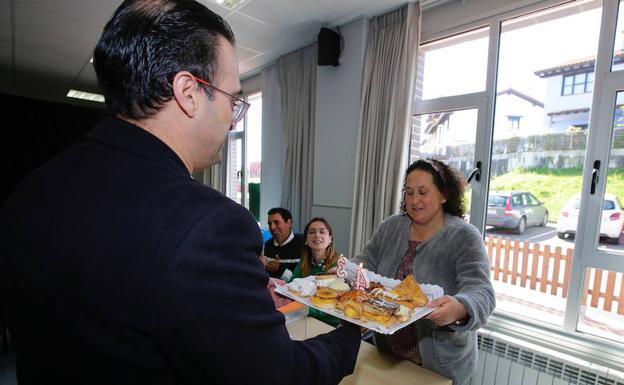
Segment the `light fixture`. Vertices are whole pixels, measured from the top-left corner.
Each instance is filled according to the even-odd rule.
[[[239,8],[242,4],[246,2],[246,0],[215,0],[218,4],[228,8],[233,9]]]
[[[103,95],[82,91],[70,89],[67,94],[66,96],[69,97],[74,98],[91,101],[102,103],[104,103],[105,99]]]

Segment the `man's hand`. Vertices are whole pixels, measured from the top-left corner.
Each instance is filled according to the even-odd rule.
[[[280,265],[279,256],[276,254],[273,259],[274,260],[269,260],[266,265],[266,269],[270,272],[274,272],[278,271]]]

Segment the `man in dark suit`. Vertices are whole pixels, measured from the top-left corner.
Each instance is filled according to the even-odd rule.
[[[248,105],[236,96],[240,91],[233,33],[223,19],[194,0],[125,0],[107,24],[94,52],[94,66],[111,115],[100,122],[86,138],[31,174],[13,193],[0,214],[0,300],[15,344],[19,384],[333,384],[352,371],[359,346],[359,328],[348,324],[322,336],[302,342],[292,342],[266,288],[268,277],[259,259],[262,244],[259,229],[250,212],[216,191],[192,179],[191,174],[216,163],[229,129],[243,117]]]

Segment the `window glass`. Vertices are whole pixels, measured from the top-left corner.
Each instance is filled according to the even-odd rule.
[[[611,66],[612,71],[621,71],[624,67],[624,34],[620,31],[624,31],[624,9],[623,2],[620,0],[619,4],[617,20],[617,26],[616,31],[619,31],[615,36],[613,51],[612,68]]]
[[[624,198],[624,117],[622,110],[624,103],[624,90],[616,93],[611,105],[615,112],[611,129],[611,147],[609,153],[609,158],[606,181],[606,192],[603,199],[603,204],[598,243],[599,249],[620,254],[624,254],[624,238],[621,233],[624,228],[624,208],[620,205],[621,198]]]
[[[246,179],[247,187],[246,201],[245,206],[249,208],[256,220],[260,220],[260,193],[262,161],[261,157],[262,129],[262,93],[257,93],[249,96],[248,99],[250,106],[246,116],[246,127],[247,133],[246,137],[247,145],[246,147],[247,151],[246,164],[245,168],[247,177]]]
[[[622,290],[624,290],[623,272],[591,268],[585,270],[585,284],[583,290],[583,294],[581,311],[579,315],[578,328],[579,331],[609,339],[614,341],[621,342],[624,335],[624,306],[621,301]],[[620,296],[618,301],[618,291]]]
[[[503,207],[506,205],[507,197],[498,195],[491,195],[490,193],[488,201],[488,206],[499,207]]]
[[[582,184],[593,85],[593,62],[596,56],[601,15],[600,1],[586,1],[564,4],[503,22],[501,29],[492,150],[490,184],[491,190],[528,191],[528,206],[517,207],[503,215],[489,209],[486,222],[486,242],[492,262],[492,277],[497,297],[497,310],[534,321],[563,326],[570,270],[573,256],[578,209],[571,209]],[[510,128],[508,116],[522,116],[522,124],[516,129]]]
[[[429,43],[421,46],[418,53],[420,66],[416,82],[415,99],[429,99],[485,91],[488,48],[488,27]]]
[[[248,208],[257,219],[259,219],[261,162],[261,149],[262,97],[258,92],[247,97],[250,106],[243,120],[238,123],[229,133],[228,147],[227,152],[228,156],[226,164],[227,171],[226,195],[238,203]]]
[[[412,126],[410,142],[410,163],[418,159],[431,157],[443,161],[461,172],[467,178],[474,166],[475,140],[477,129],[477,109],[466,109],[419,115],[412,116]],[[468,218],[469,216],[471,189],[466,192],[467,205],[466,209]]]
[[[527,197],[529,206],[530,205],[538,205],[539,203],[537,199],[531,194],[528,194]]]

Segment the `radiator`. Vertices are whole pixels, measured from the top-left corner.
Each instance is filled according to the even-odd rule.
[[[595,368],[593,364],[580,361],[577,363],[542,353],[501,339],[491,335],[478,334],[478,340],[479,354],[478,371],[471,379],[470,385],[620,385],[624,385],[624,377],[621,372],[605,370],[604,368]]]

